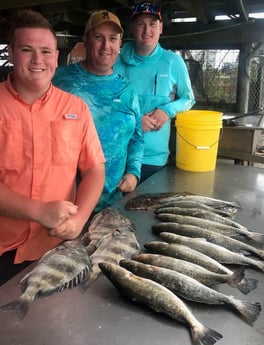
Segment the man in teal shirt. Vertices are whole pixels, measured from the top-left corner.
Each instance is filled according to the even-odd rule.
[[[108,11],[100,11],[92,14],[87,23],[83,38],[86,49],[86,59],[78,63],[66,66],[60,66],[57,70],[52,83],[57,86],[82,98],[89,105],[106,159],[105,170],[106,179],[103,192],[96,208],[96,212],[114,203],[125,193],[133,191],[139,181],[144,147],[143,141],[142,126],[137,93],[134,87],[126,80],[118,74],[113,72],[112,67],[119,53],[123,31],[119,19],[112,13]]]
[[[144,155],[141,173],[141,182],[148,177],[166,165],[169,154],[170,120],[175,117],[178,112],[182,112],[190,109],[195,103],[187,68],[182,58],[174,52],[163,49],[158,42],[163,28],[162,18],[158,6],[151,2],[144,2],[135,6],[131,19],[131,29],[134,40],[124,44],[121,50],[119,57],[114,66],[114,70],[132,82],[138,91],[139,95],[140,108],[142,115],[142,126],[144,133]]]

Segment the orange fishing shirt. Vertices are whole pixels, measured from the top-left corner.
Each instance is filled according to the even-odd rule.
[[[45,202],[59,200],[68,200],[74,202],[76,189],[75,180],[77,169],[81,171],[91,168],[97,164],[105,162],[104,157],[91,114],[86,104],[79,98],[63,91],[51,85],[47,93],[40,99],[29,105],[24,102],[12,87],[9,76],[7,81],[0,83],[0,182],[7,186],[11,190],[25,196]],[[39,258],[46,252],[62,241],[57,238],[49,236],[46,228],[35,222],[21,220],[0,216],[0,254],[17,248],[15,263],[19,263],[25,260],[35,260]]]

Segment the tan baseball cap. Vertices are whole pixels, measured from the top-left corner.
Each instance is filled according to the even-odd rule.
[[[119,18],[111,12],[110,12],[106,10],[103,10],[92,13],[86,24],[84,34],[98,26],[103,23],[113,23],[119,29],[120,33],[123,33],[123,29],[120,22]]]

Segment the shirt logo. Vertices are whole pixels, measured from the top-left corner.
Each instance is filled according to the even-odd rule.
[[[66,119],[78,119],[78,115],[76,114],[65,114],[64,117]]]

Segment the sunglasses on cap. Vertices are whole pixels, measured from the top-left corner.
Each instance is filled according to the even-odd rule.
[[[132,20],[138,15],[143,14],[147,14],[155,16],[155,17],[161,21],[162,20],[161,15],[159,8],[156,4],[149,2],[144,2],[139,4],[138,4],[135,6],[133,11],[131,20]]]

